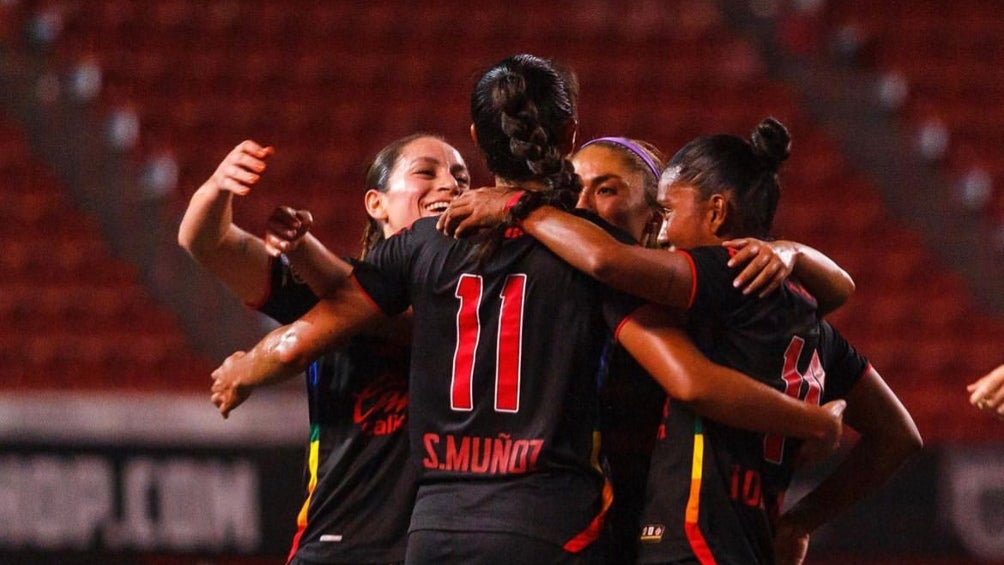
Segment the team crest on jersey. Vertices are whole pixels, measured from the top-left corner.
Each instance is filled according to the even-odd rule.
[[[406,391],[407,382],[385,376],[376,380],[357,394],[353,416],[354,421],[366,435],[377,436],[387,435],[399,430],[405,421],[408,402]]]
[[[660,524],[650,524],[642,526],[640,541],[644,543],[657,543],[662,541],[662,538],[665,531],[665,526]]]

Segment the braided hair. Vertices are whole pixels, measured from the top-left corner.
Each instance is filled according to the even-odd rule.
[[[560,68],[555,62],[525,53],[506,58],[482,74],[471,93],[471,113],[479,147],[485,155],[489,170],[498,177],[515,185],[525,181],[534,181],[543,184],[544,190],[529,195],[519,206],[527,208],[547,203],[567,210],[574,207],[582,184],[565,152],[566,133],[576,125],[576,107],[578,88],[574,75]],[[482,236],[479,246],[478,257],[480,263],[492,255],[500,244],[508,225],[504,224]]]
[[[780,195],[778,173],[780,166],[790,155],[791,139],[787,129],[777,119],[767,117],[755,127],[748,141],[732,135],[718,135],[699,137],[688,143],[672,157],[662,177],[662,183],[683,182],[694,186],[700,193],[702,199],[706,199],[717,193],[728,195],[728,211],[720,236],[769,238]]]

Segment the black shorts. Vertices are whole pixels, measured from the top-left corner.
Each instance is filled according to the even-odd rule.
[[[579,565],[601,565],[605,563],[605,556],[600,542],[594,543],[578,553],[570,553],[555,544],[517,534],[497,532],[457,532],[437,530],[419,530],[409,533],[405,565],[469,564],[474,565],[549,565],[556,564]]]

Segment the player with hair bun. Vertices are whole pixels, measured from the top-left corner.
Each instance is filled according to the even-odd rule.
[[[598,465],[596,436],[598,403],[596,382],[602,351],[612,334],[668,391],[703,414],[737,426],[814,439],[826,451],[839,439],[841,402],[823,408],[796,401],[749,378],[708,362],[678,330],[672,313],[599,285],[517,230],[502,228],[465,241],[445,237],[437,231],[434,219],[422,220],[373,249],[366,263],[357,263],[352,280],[342,284],[297,322],[271,332],[249,352],[236,352],[214,372],[213,400],[224,414],[241,403],[250,389],[297,372],[328,347],[411,305],[415,314],[409,394],[412,456],[421,467],[420,484],[408,539],[407,563],[595,563],[605,558],[600,538],[610,499],[610,488]],[[533,190],[510,203],[509,213],[515,222],[543,204],[571,207],[581,187],[568,158],[576,130],[575,83],[551,62],[528,54],[504,59],[481,76],[471,96],[473,134],[501,185],[517,183]]]
[[[823,304],[796,281],[786,281],[777,291],[758,299],[743,294],[734,287],[733,249],[721,244],[732,238],[769,238],[780,195],[777,170],[790,154],[791,138],[785,126],[769,117],[758,124],[747,141],[731,135],[704,136],[686,144],[670,161],[660,183],[660,201],[667,210],[663,236],[681,252],[674,254],[688,260],[686,281],[693,289],[688,293],[689,333],[713,360],[734,368],[807,403],[847,400],[846,421],[861,437],[834,472],[782,516],[783,497],[796,467],[799,441],[780,436],[751,433],[713,422],[669,400],[650,470],[646,507],[642,519],[640,563],[802,563],[812,531],[884,483],[923,444],[912,418],[875,369],[831,326],[819,318],[833,303]]]

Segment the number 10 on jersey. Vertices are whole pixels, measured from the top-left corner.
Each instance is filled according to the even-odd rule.
[[[526,282],[526,274],[512,274],[507,276],[500,295],[496,355],[495,395],[494,408],[497,412],[517,412],[519,407],[520,371],[523,307]],[[473,409],[473,380],[476,351],[480,345],[481,327],[479,311],[483,294],[483,278],[477,275],[463,274],[458,282],[455,295],[459,300],[456,322],[457,330],[450,395],[452,409],[458,411],[469,411]]]

